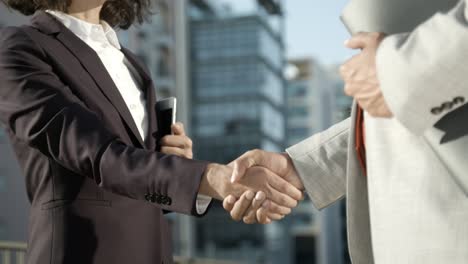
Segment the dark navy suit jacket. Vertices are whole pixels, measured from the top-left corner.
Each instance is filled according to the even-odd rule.
[[[0,32],[0,119],[5,127],[25,176],[28,196],[31,202],[31,212],[27,259],[28,263],[80,263],[136,263],[141,264],[172,263],[170,227],[163,216],[165,211],[196,215],[195,203],[201,179],[206,167],[206,162],[189,160],[156,152],[157,117],[153,106],[156,101],[153,84],[146,69],[129,50],[122,49],[127,58],[135,67],[141,76],[146,97],[149,125],[149,134],[146,141],[142,139],[121,95],[95,52],[53,17],[43,12],[38,12],[32,19],[31,25],[5,28]]]

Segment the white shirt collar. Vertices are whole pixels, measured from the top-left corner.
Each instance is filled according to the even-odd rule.
[[[100,24],[96,24],[90,23],[67,14],[62,12],[57,11],[47,10],[46,12],[52,15],[58,19],[62,24],[70,30],[81,39],[86,42],[90,40],[96,42],[101,42],[106,41],[116,48],[120,50],[121,48],[117,35],[114,29],[106,22],[101,19]]]

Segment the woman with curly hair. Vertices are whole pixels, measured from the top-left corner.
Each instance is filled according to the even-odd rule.
[[[165,139],[161,151],[166,154],[174,154],[181,157],[164,155],[154,152],[157,143],[153,135],[156,130],[154,107],[155,100],[154,89],[147,70],[130,51],[120,46],[114,27],[127,28],[135,22],[142,22],[150,7],[150,0],[6,0],[5,5],[26,15],[34,15],[30,25],[3,29],[0,36],[0,115],[26,178],[27,193],[31,204],[27,260],[31,263],[171,263],[171,243],[169,225],[163,217],[163,209],[194,215],[204,214],[205,208],[193,211],[200,181],[206,166],[204,162],[189,160],[192,156],[191,143],[180,124],[173,127],[174,135]],[[198,207],[206,207],[206,203]]]
[[[34,15],[29,25],[5,28],[0,33],[0,120],[4,125],[25,176],[28,197],[31,203],[27,259],[28,263],[128,263],[149,264],[172,263],[170,227],[163,214],[170,211],[199,216],[205,214],[212,197],[220,200],[233,193],[236,197],[253,197],[251,191],[262,190],[271,195],[271,219],[279,219],[298,203],[291,196],[301,199],[302,193],[265,169],[255,168],[255,177],[250,177],[242,184],[230,184],[231,167],[192,160],[192,142],[185,134],[182,124],[172,126],[173,134],[157,140],[156,114],[154,108],[156,100],[152,81],[147,70],[130,51],[120,45],[113,27],[127,28],[136,22],[142,22],[146,14],[150,12],[150,0],[2,0],[5,5],[26,15]]]
[[[255,173],[255,177],[246,177],[245,182],[233,184],[229,180],[232,173],[231,167],[192,159],[192,142],[185,134],[182,124],[172,126],[172,134],[158,140],[154,106],[156,101],[153,83],[147,70],[130,51],[120,45],[114,27],[126,28],[137,22],[141,23],[150,11],[151,0],[2,0],[5,5],[26,15],[33,15],[30,25],[4,28],[0,33],[0,120],[4,125],[26,179],[27,194],[31,203],[27,259],[28,263],[128,263],[149,264],[172,263],[170,227],[163,215],[169,211],[198,216],[205,214],[212,197],[221,200],[231,194],[243,200],[253,198],[253,191],[264,190],[270,203],[269,216],[272,220],[280,219],[295,206],[303,194],[280,177],[263,168],[255,168],[249,173]],[[253,213],[262,203],[258,203],[250,208]]]

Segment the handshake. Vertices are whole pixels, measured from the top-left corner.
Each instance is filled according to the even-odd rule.
[[[296,207],[299,201],[303,199],[303,192],[304,187],[290,159],[287,154],[279,153],[272,153],[259,150],[254,150],[246,153],[228,165],[212,164],[208,165],[200,186],[200,193],[214,198],[220,200],[224,200],[223,206],[230,214],[233,219],[237,221],[243,220],[247,224],[261,223],[262,224],[268,224],[275,220],[280,220],[290,213],[292,208]]]

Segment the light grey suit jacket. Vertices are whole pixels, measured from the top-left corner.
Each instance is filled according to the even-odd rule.
[[[365,119],[377,129],[365,143],[379,145],[378,150],[368,154],[369,177],[363,176],[355,153],[355,106],[350,118],[288,149],[290,155],[311,199],[317,208],[323,209],[346,195],[348,215],[348,237],[351,257],[354,263],[362,264],[375,263],[468,263],[468,201],[466,185],[468,178],[459,168],[466,168],[465,164],[454,170],[447,161],[455,160],[468,162],[468,155],[462,149],[468,150],[467,130],[468,88],[467,84],[468,74],[468,0],[463,0],[448,13],[437,13],[410,33],[397,34],[387,37],[379,48],[377,59],[378,74],[384,96],[395,117],[391,120]],[[407,238],[393,234],[390,228],[381,228],[382,212],[374,200],[379,200],[379,193],[367,187],[383,185],[379,180],[385,180],[389,190],[380,190],[383,198],[395,197],[395,204],[383,203],[383,207],[391,208],[395,214],[401,213],[403,218],[408,214],[410,224],[395,225],[395,233],[407,234]],[[439,151],[440,140],[453,132],[438,130],[448,127],[463,133]],[[388,154],[405,156],[405,159],[388,159]],[[405,171],[407,175],[390,175],[391,171]],[[420,215],[409,215],[409,210],[417,210]],[[394,142],[405,142],[406,146],[395,146]],[[424,236],[414,230],[424,230]],[[409,179],[402,186],[401,179]],[[399,215],[387,215],[398,219]],[[394,247],[394,252],[385,247]],[[405,211],[398,208],[406,206]],[[380,175],[386,179],[378,179]],[[458,117],[451,119],[454,114]]]

